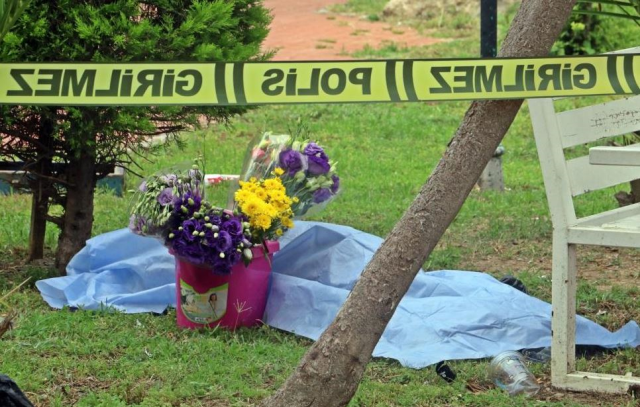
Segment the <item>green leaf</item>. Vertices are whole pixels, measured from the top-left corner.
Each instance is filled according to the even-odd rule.
[[[592,3],[605,4],[618,6],[625,7],[636,7],[631,2],[616,0],[577,0],[577,3]]]
[[[29,4],[31,0],[0,0],[0,41],[1,43],[4,37]]]
[[[626,14],[610,12],[600,11],[578,10],[574,10],[573,13],[578,14],[587,15],[606,16],[618,18],[623,18],[632,20],[636,21],[640,21],[640,16],[635,16]]]

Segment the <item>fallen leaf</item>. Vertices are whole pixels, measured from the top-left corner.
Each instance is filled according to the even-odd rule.
[[[483,383],[477,380],[472,379],[468,381],[467,380],[466,386],[467,390],[474,394],[485,392],[495,387],[492,383]]]
[[[4,318],[0,318],[0,338],[2,338],[5,333],[11,329],[12,329],[12,322],[15,317],[15,313],[13,312],[9,312]]]

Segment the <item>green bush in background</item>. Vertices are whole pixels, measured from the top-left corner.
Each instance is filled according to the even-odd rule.
[[[0,62],[137,62],[240,61],[265,58],[260,52],[260,45],[268,33],[269,13],[259,0],[208,1],[182,0],[156,0],[150,1],[128,0],[34,0],[0,43]],[[59,270],[63,271],[67,263],[91,235],[93,212],[93,192],[98,179],[108,174],[114,165],[132,166],[149,152],[143,146],[152,136],[163,133],[172,136],[198,125],[202,117],[224,121],[231,115],[242,112],[241,108],[224,108],[212,106],[99,107],[41,106],[0,106],[0,158],[23,161],[35,179],[30,186],[39,202],[34,201],[32,225],[44,225],[45,219],[58,225],[61,229],[56,258]],[[64,214],[47,217],[51,202],[64,208]],[[31,240],[41,247],[44,238],[43,227],[38,227]],[[64,170],[54,170],[54,163],[65,163]]]

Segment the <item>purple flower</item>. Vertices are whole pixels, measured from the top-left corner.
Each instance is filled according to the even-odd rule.
[[[242,253],[235,250],[231,252],[228,257],[231,264],[232,265],[234,265],[239,262],[242,258]]]
[[[221,230],[228,232],[234,238],[243,235],[243,227],[240,221],[237,217],[233,217],[221,225]]]
[[[218,236],[216,240],[215,238],[214,245],[215,249],[220,252],[225,252],[229,250],[232,246],[232,238],[230,234],[228,232],[221,230],[218,234]]]
[[[158,203],[162,206],[166,206],[172,203],[174,198],[173,194],[172,193],[172,188],[164,188],[157,198]]]
[[[139,191],[144,192],[148,191],[147,190],[147,183],[148,182],[144,181],[139,185]]]
[[[332,194],[330,189],[326,188],[320,188],[315,191],[313,195],[313,199],[314,203],[321,203],[331,198]]]
[[[314,142],[307,144],[304,150],[304,153],[307,158],[308,162],[308,170],[311,175],[321,175],[326,173],[330,171],[330,167],[329,160],[323,149]]]
[[[130,230],[135,232],[136,227],[136,215],[131,215],[130,218],[128,227]]]
[[[234,263],[232,259],[225,258],[221,258],[218,256],[215,258],[211,259],[210,264],[214,273],[219,274],[225,275],[230,273]]]
[[[131,215],[129,224],[129,228],[133,233],[138,234],[143,234],[143,229],[146,224],[146,220],[142,217],[140,217],[136,215]]]
[[[171,250],[170,253],[175,255],[177,256],[181,256],[185,251],[185,249],[188,244],[185,240],[179,237],[175,237],[173,240],[169,241],[168,245]]]
[[[306,165],[305,159],[301,153],[295,150],[290,149],[283,151],[279,154],[279,161],[280,165],[284,170],[288,172],[288,175],[292,177],[298,172],[305,169]]]
[[[304,153],[307,155],[325,154],[324,149],[314,142],[310,142],[305,146]]]
[[[311,175],[320,175],[325,174],[330,171],[330,165],[326,157],[314,156],[308,156],[308,170]]]
[[[177,177],[175,174],[169,174],[165,176],[161,176],[160,179],[164,184],[172,187],[173,186],[174,186],[178,178]]]
[[[211,215],[211,214],[207,216],[209,216],[210,220],[209,222],[213,224],[213,225],[220,226],[220,225],[222,221],[219,215]]]
[[[182,222],[183,229],[181,235],[180,233],[180,238],[184,239],[185,241],[192,242],[197,238],[194,236],[194,232],[199,232],[202,230],[202,226],[198,220],[193,219],[189,219]]]
[[[190,179],[196,181],[200,181],[202,178],[202,173],[197,169],[191,169],[190,171],[189,169],[188,175]]]
[[[333,184],[330,188],[332,193],[335,194],[336,194],[340,187],[340,178],[336,175],[335,174],[331,176],[333,183]]]
[[[183,232],[176,235],[173,239],[169,241],[169,246],[174,254],[179,257],[181,257],[193,264],[202,264],[205,258],[205,249],[195,237],[191,237],[191,240],[187,239],[187,234]]]
[[[181,196],[183,197],[177,196],[173,203],[174,207],[174,213],[180,216],[184,216],[183,219],[192,217],[194,213],[200,210],[201,206],[202,199],[198,191],[194,192],[188,191]],[[184,207],[186,208],[186,213],[181,209]]]
[[[205,263],[206,259],[205,255],[207,248],[198,241],[194,242],[195,243],[185,245],[181,252],[177,254],[183,257],[188,261],[194,264],[200,265]]]
[[[229,274],[233,266],[241,260],[243,254],[236,250],[247,237],[244,233],[242,225],[243,218],[226,212],[220,213],[212,209],[206,216],[197,218],[189,217],[175,225],[176,227],[172,229],[172,238],[167,237],[166,245],[170,247],[172,253],[193,264],[210,267],[215,274]],[[207,224],[214,224],[216,228],[208,228]],[[178,230],[178,226],[182,226],[182,230]]]

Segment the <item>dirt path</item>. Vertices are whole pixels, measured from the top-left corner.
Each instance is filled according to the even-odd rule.
[[[363,20],[357,17],[339,15],[328,11],[328,6],[346,2],[346,0],[264,0],[265,7],[271,9],[274,17],[269,35],[263,45],[264,49],[277,50],[274,60],[322,60],[351,59],[350,53],[362,49],[367,45],[377,47],[386,41],[409,46],[430,45],[444,40],[422,36],[409,27],[392,27],[388,23]]]

